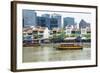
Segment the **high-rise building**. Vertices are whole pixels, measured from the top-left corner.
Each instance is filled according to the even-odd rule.
[[[45,17],[37,16],[37,26],[46,27],[45,21]]]
[[[50,14],[44,14],[41,16],[45,18],[45,22],[47,28],[48,27],[49,30],[50,28]]]
[[[53,14],[52,13],[51,18],[49,14],[44,14],[40,16],[37,16],[37,26],[46,27],[48,27],[48,29],[59,28],[61,28],[61,16],[57,14]]]
[[[89,27],[90,29],[90,23],[88,23],[84,20],[82,19],[79,24],[79,28],[81,28],[79,29]]]
[[[23,13],[23,27],[34,26],[36,25],[36,12],[33,10],[25,10],[24,8]]]
[[[50,14],[42,14],[42,17],[50,18]]]
[[[52,14],[50,20],[50,29],[57,28],[61,28],[61,15],[57,14]]]
[[[70,17],[65,17],[63,20],[64,23],[64,27],[68,26],[75,25],[75,21],[74,18]]]
[[[49,27],[47,28],[50,29],[50,15],[48,14],[44,14],[40,16],[37,16],[37,26],[45,27]]]

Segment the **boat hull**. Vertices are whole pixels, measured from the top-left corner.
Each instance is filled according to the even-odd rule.
[[[68,47],[70,46],[66,47],[68,46],[64,47],[57,47],[57,49],[62,50],[68,50],[66,49],[71,50],[76,50],[83,49],[83,47],[79,46],[74,46]]]

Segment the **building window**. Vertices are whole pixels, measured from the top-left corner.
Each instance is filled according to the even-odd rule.
[[[53,34],[56,34],[56,31],[53,31]]]
[[[37,31],[33,31],[33,34],[37,34],[38,32]]]
[[[40,31],[40,33],[43,33],[43,31]]]
[[[32,35],[32,33],[28,33],[28,35]]]
[[[53,18],[52,18],[50,22],[52,23],[50,24],[57,24],[57,19]]]
[[[87,33],[92,33],[89,31],[87,31]]]
[[[70,32],[73,34],[75,34],[75,31]]]

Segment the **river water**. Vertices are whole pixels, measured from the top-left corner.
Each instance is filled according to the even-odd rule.
[[[23,47],[23,62],[37,62],[52,61],[57,61],[72,60],[84,60],[91,59],[91,48],[87,47],[89,48],[85,47],[81,50],[82,49],[76,50],[59,50],[53,47],[52,44],[50,45],[48,45],[36,47]]]

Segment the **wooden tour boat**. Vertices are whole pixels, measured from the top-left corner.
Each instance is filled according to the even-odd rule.
[[[83,49],[83,47],[79,45],[71,44],[63,44],[65,43],[61,44],[57,47],[57,49],[62,50],[67,50],[65,49],[74,50]]]

